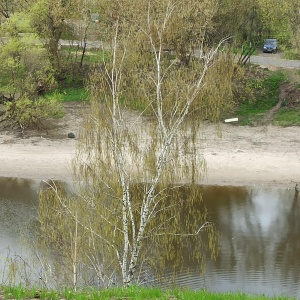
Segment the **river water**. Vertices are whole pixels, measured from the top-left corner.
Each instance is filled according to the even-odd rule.
[[[297,191],[272,188],[261,188],[214,186],[198,187],[202,190],[204,203],[209,211],[211,221],[215,223],[221,234],[221,239],[219,255],[216,261],[207,260],[206,273],[200,277],[197,270],[193,271],[193,266],[184,266],[190,271],[180,273],[176,280],[177,285],[194,289],[205,288],[209,290],[218,292],[231,291],[238,291],[251,294],[280,295],[286,295],[300,298],[300,197]],[[30,235],[30,227],[36,224],[37,214],[37,199],[40,183],[34,181],[10,178],[0,178],[0,283],[8,280],[2,275],[8,267],[5,257],[9,256],[12,260],[29,255],[27,249],[24,245],[24,235]],[[25,264],[24,260],[19,260]]]

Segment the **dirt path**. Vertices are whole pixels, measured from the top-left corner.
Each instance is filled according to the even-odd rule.
[[[299,98],[300,92],[297,88],[296,90],[293,83],[283,83],[280,87],[280,91],[278,101],[276,105],[266,113],[262,121],[262,124],[266,125],[271,124],[272,121],[275,115],[280,109],[284,101],[291,100],[288,98],[291,98],[291,94],[293,94],[292,97],[294,97]]]

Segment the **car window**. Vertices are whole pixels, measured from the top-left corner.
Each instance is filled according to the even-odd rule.
[[[267,44],[275,44],[278,42],[275,40],[270,40],[268,39],[264,42]]]

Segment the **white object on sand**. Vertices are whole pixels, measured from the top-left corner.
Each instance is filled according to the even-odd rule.
[[[229,119],[225,119],[225,123],[234,122],[238,121],[238,118],[233,118]]]

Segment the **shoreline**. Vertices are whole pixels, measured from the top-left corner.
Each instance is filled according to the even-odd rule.
[[[289,127],[285,128],[272,126],[248,127],[220,124],[222,138],[218,138],[216,127],[212,125],[204,126],[204,134],[206,138],[199,147],[199,153],[204,156],[207,164],[207,174],[199,184],[210,185],[283,187],[281,188],[294,188],[297,182],[300,182],[300,127]],[[38,136],[26,138],[20,138],[7,134],[0,134],[0,177],[9,177],[39,180],[52,179],[66,181],[72,181],[71,166],[71,160],[75,153],[76,139],[54,139]]]
[[[64,181],[69,181],[72,179],[70,166],[71,160],[75,153],[75,140],[57,140],[47,139],[40,137],[33,137],[27,139],[13,138],[13,143],[10,138],[8,142],[7,136],[0,135],[0,177],[10,177],[37,180],[45,180],[52,179]]]
[[[295,188],[296,183],[300,181],[300,127],[284,127],[270,126],[246,127],[221,124],[222,138],[215,138],[208,140],[204,146],[204,151],[208,168],[208,177],[203,181],[209,184],[244,186],[269,186],[287,188]],[[213,136],[211,127],[209,127],[209,136]]]

